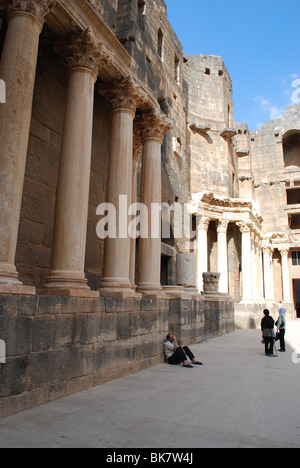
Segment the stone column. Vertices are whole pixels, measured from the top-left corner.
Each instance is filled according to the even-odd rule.
[[[217,227],[218,239],[218,271],[220,274],[219,288],[219,292],[228,294],[228,253],[227,234],[227,230],[229,222],[226,220],[220,220]]]
[[[258,264],[257,272],[258,282],[258,298],[259,300],[263,300],[263,263],[262,254],[261,237],[258,237],[258,260],[257,258]]]
[[[252,265],[252,287],[253,291],[252,296],[253,300],[256,300],[257,298],[257,289],[256,285],[257,277],[257,267],[256,248],[256,237],[255,232],[252,232],[251,237]]]
[[[100,291],[103,296],[124,298],[136,296],[130,278],[131,246],[131,240],[128,230],[128,209],[132,202],[133,182],[133,122],[140,97],[138,86],[129,78],[115,83],[109,87],[98,88],[100,92],[108,97],[112,108],[111,117],[111,139],[108,180],[107,195],[107,202],[113,205],[116,209],[117,231],[117,237],[105,239],[104,273]]]
[[[143,144],[142,174],[141,185],[141,203],[147,207],[148,211],[148,234],[147,238],[141,237],[139,243],[139,272],[138,291],[147,296],[164,297],[161,285],[161,212],[155,211],[161,203],[162,199],[161,188],[161,150],[164,134],[171,129],[171,122],[158,109],[141,115],[139,119]]]
[[[273,301],[274,300],[273,289],[273,278],[271,266],[271,258],[272,250],[270,246],[268,245],[263,245],[262,249],[263,255],[263,260],[264,282],[264,294],[265,300],[269,301]]]
[[[18,1],[14,0],[9,2],[10,6],[8,10],[8,27],[5,39],[0,66],[0,80],[4,80],[6,87],[6,104],[0,104],[0,140],[1,144],[0,157],[0,190],[1,194],[0,207],[0,293],[35,294],[35,288],[24,287],[19,280],[15,265],[15,259],[25,170],[31,117],[33,96],[39,41],[39,37],[43,27],[45,16],[56,2],[49,0],[34,2],[28,0]]]
[[[137,204],[137,176],[139,159],[142,152],[143,146],[139,129],[138,129],[135,124],[134,128],[133,151],[133,163],[132,186],[132,204]],[[131,238],[130,255],[130,280],[133,288],[136,289],[135,280],[136,256],[136,225],[134,225],[130,233]]]
[[[92,30],[89,29],[79,36],[72,38],[71,43],[57,46],[56,50],[66,57],[69,67],[69,75],[66,112],[63,133],[56,204],[53,256],[52,260],[52,270],[47,280],[44,293],[49,294],[88,297],[96,297],[100,294],[89,289],[84,272],[90,177],[92,140],[94,93],[94,85],[97,78],[101,56],[101,45],[97,42]]]
[[[197,229],[198,253],[198,290],[200,294],[203,290],[203,273],[206,273],[208,269],[208,242],[207,235],[210,222],[210,219],[206,217],[202,217],[199,222]]]
[[[253,296],[252,273],[252,258],[251,237],[251,233],[252,227],[250,223],[242,222],[237,224],[242,234],[242,265],[243,287],[243,298],[242,300],[246,302],[253,301]]]
[[[288,246],[284,246],[279,248],[280,254],[281,252],[282,266],[282,275],[283,295],[283,302],[291,302],[290,286],[289,269],[288,260],[289,248]]]

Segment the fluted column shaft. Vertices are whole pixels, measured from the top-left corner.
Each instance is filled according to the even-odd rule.
[[[66,114],[64,124],[60,163],[56,205],[53,255],[52,260],[52,270],[47,280],[45,288],[48,294],[56,294],[87,297],[100,295],[99,293],[90,291],[84,274],[90,178],[93,120],[94,92],[94,85],[97,77],[101,56],[99,52],[100,47],[90,28],[78,37],[73,37],[69,46],[63,45],[61,51],[62,55],[66,55],[69,65],[69,75]]]
[[[228,293],[228,252],[227,235],[228,221],[224,220],[220,220],[218,224],[217,230],[218,236],[218,271],[221,275],[220,278],[219,288],[219,292],[224,293]]]
[[[22,2],[12,1],[8,10],[8,26],[0,64],[0,80],[4,81],[6,88],[6,104],[0,104],[0,140],[1,144],[0,159],[0,190],[1,194],[0,207],[0,292],[9,292],[25,294],[34,294],[34,288],[24,288],[19,280],[15,265],[15,259],[26,162],[32,107],[33,95],[40,33],[43,27],[45,16],[56,2],[50,1],[31,2],[26,0]]]
[[[161,182],[161,148],[164,135],[171,127],[171,122],[162,114],[158,111],[153,111],[147,114],[143,114],[140,121],[143,146],[142,173],[141,186],[141,203],[147,207],[148,211],[148,237],[141,236],[139,243],[139,270],[138,291],[147,296],[163,294],[161,284],[161,217],[156,208],[162,203]]]
[[[101,287],[101,294],[106,296],[126,298],[135,296],[131,278],[131,240],[128,230],[128,209],[132,202],[133,184],[133,122],[139,99],[139,90],[132,79],[125,79],[99,91],[110,99],[111,110],[111,136],[107,196],[107,203],[113,205],[116,211],[116,219],[117,223],[116,230],[117,234],[115,238],[107,237],[105,241],[104,266],[104,272]]]
[[[203,277],[203,273],[208,273],[208,230],[210,222],[210,218],[202,217],[197,227],[197,231],[198,253],[198,269],[197,267],[198,273],[198,290],[200,293],[204,291]]]

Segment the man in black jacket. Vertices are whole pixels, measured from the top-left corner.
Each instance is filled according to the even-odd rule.
[[[274,339],[274,331],[275,323],[274,319],[270,316],[270,312],[266,309],[264,312],[265,317],[262,319],[261,326],[264,341],[265,345],[265,352],[266,356],[270,356],[273,355]]]

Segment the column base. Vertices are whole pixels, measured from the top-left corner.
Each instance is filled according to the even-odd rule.
[[[131,298],[140,299],[142,298],[141,294],[138,294],[133,286],[129,281],[129,279],[127,283],[126,279],[105,278],[102,281],[100,289],[100,293],[101,297],[107,297],[124,299]]]
[[[24,295],[35,295],[36,291],[35,287],[31,286],[27,286],[23,285],[21,281],[18,278],[18,274],[15,265],[10,265],[6,263],[0,263],[0,294],[2,295],[6,294],[11,295],[9,294]]]
[[[182,286],[162,286],[163,291],[169,299],[175,299],[190,300],[192,299],[190,294],[187,293]]]
[[[204,292],[203,295],[204,299],[208,302],[212,302],[219,301],[219,302],[231,300],[232,302],[233,300],[229,293],[213,292]]]
[[[184,287],[185,292],[189,294],[189,297],[190,295],[192,299],[200,299],[204,297],[201,295],[196,287]]]
[[[167,299],[169,298],[165,292],[160,284],[148,285],[149,284],[145,285],[141,284],[137,286],[137,292],[142,294],[143,298],[148,299]]]
[[[100,296],[103,297],[113,298],[120,299],[142,299],[142,295],[137,293],[133,289],[109,288],[100,288]]]
[[[58,296],[76,297],[89,298],[99,298],[99,291],[93,291],[89,288],[87,284],[87,280],[82,273],[78,273],[67,272],[57,271],[53,271],[48,278],[44,288],[42,288],[37,292],[41,295]]]
[[[93,291],[89,288],[85,289],[75,288],[53,287],[55,288],[47,288],[39,289],[38,292],[39,295],[52,296],[64,296],[69,297],[90,298],[99,298],[99,292],[97,291]]]
[[[19,284],[10,284],[0,283],[0,295],[29,295],[35,295],[36,293],[36,288],[31,286],[26,286],[21,283]]]

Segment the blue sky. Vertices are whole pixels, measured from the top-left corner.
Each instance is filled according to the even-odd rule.
[[[233,84],[235,112],[235,120],[247,122],[251,131],[266,121],[281,117],[287,105],[300,103],[300,48],[300,0],[213,0],[209,2],[205,0],[165,0],[168,10],[169,19],[181,43],[186,54],[209,54],[222,56],[228,70],[233,80]]]

